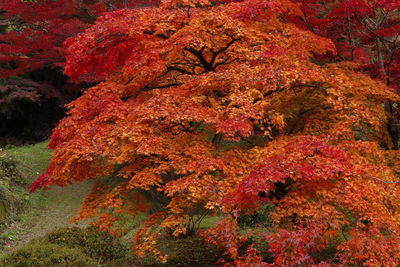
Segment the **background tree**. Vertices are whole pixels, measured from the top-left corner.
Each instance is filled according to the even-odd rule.
[[[309,30],[319,35],[332,39],[337,47],[337,54],[326,54],[319,58],[319,60],[327,61],[351,61],[358,64],[358,69],[375,79],[379,79],[385,81],[387,85],[400,91],[400,2],[389,0],[375,0],[371,1],[357,0],[346,1],[330,0],[313,0],[309,1],[297,0],[293,2],[300,3],[303,12],[303,16],[288,16],[288,18],[302,28]],[[389,102],[385,103],[387,111],[392,114],[388,125],[396,150],[399,146],[398,143],[400,135],[400,115],[398,104]]]
[[[69,81],[63,73],[63,68],[65,61],[65,51],[63,43],[66,38],[73,36],[87,28],[104,12],[115,9],[157,4],[157,1],[90,1],[72,0],[42,1],[0,0],[0,8],[3,18],[0,31],[0,122],[0,136],[4,138],[0,143],[12,142],[10,138],[28,141],[37,141],[48,137],[52,128],[64,114],[64,105],[79,95],[83,85]]]
[[[319,35],[327,37],[333,40],[338,50],[337,55],[331,55],[330,60],[351,61],[360,63],[360,68],[372,77],[381,79],[394,88],[399,88],[400,84],[399,75],[399,67],[400,23],[399,2],[390,0],[374,1],[353,0],[349,1],[326,0],[322,1],[309,1],[295,0],[300,3],[303,11],[303,16],[299,17],[292,17],[296,24]]]
[[[76,219],[97,218],[92,224],[115,233],[123,231],[127,216],[133,217],[140,211],[147,212],[149,216],[135,236],[134,249],[139,257],[151,252],[163,262],[168,258],[155,249],[155,241],[162,235],[184,236],[194,234],[200,219],[208,214],[219,213],[223,219],[217,227],[208,231],[209,241],[226,248],[232,265],[267,263],[253,243],[242,249],[251,235],[268,241],[272,262],[278,265],[314,264],[358,264],[375,265],[383,262],[394,266],[400,262],[398,187],[398,151],[382,150],[393,145],[386,127],[388,115],[381,103],[398,100],[397,93],[382,83],[356,71],[357,65],[345,62],[326,64],[317,63],[316,56],[336,52],[334,44],[329,40],[289,23],[286,16],[304,16],[299,6],[287,0],[250,0],[234,3],[168,0],[159,7],[120,10],[106,14],[92,27],[66,42],[68,49],[66,73],[73,78],[89,81],[103,76],[106,80],[91,88],[81,97],[69,104],[69,117],[62,120],[53,133],[49,147],[55,149],[48,170],[31,185],[32,190],[94,179],[98,182],[86,198]],[[237,223],[237,217],[255,211],[266,202],[274,205],[273,226],[241,235]]]

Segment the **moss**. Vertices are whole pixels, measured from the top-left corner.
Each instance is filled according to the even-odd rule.
[[[0,150],[0,234],[6,227],[7,223],[9,223],[15,216],[19,214],[23,207],[24,201],[27,194],[25,188],[27,183],[19,171],[17,167],[17,162],[12,156],[5,152]]]
[[[4,201],[0,200],[0,220],[4,219],[7,213],[6,204]]]
[[[48,165],[52,150],[46,148],[48,141],[44,141],[33,145],[15,147],[5,150],[5,153],[14,158],[17,163],[17,167],[24,177],[28,178],[31,183],[39,174],[45,171]]]
[[[109,262],[115,260],[124,258],[128,250],[127,248],[120,243],[118,239],[104,232],[102,232],[92,228],[88,228],[84,229],[76,227],[69,228],[63,228],[49,233],[37,241],[44,242],[67,247],[79,249],[88,256],[95,259],[98,259],[102,262]]]
[[[119,266],[123,267],[132,266],[143,266],[172,267],[179,266],[202,267],[221,266],[216,262],[220,259],[224,257],[225,250],[216,247],[207,243],[201,238],[192,236],[194,237],[190,237],[179,239],[160,239],[157,247],[160,251],[168,255],[168,259],[167,263],[163,264],[150,257],[143,258],[139,258],[133,255],[132,255],[122,264],[116,261],[111,266],[115,267]]]
[[[44,267],[54,266],[61,267],[69,267],[73,266],[86,267],[94,267],[98,266],[95,260],[90,258],[78,249],[69,248],[53,244],[37,243],[32,243],[6,256],[0,260],[0,265],[10,267],[29,267],[27,266]]]

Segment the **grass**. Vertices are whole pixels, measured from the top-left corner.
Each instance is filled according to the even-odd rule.
[[[208,216],[204,218],[200,225],[200,229],[206,229],[215,227],[217,224],[221,219],[221,217],[219,216]]]
[[[49,163],[52,150],[46,149],[48,141],[44,141],[33,145],[14,147],[5,150],[5,152],[17,162],[18,171],[21,173],[27,184],[29,184],[35,180],[39,175],[45,171]],[[28,189],[25,190],[24,201],[29,203],[29,211],[25,213],[19,218],[16,219],[24,224],[34,223],[35,219],[35,216],[39,214],[41,209],[48,205],[50,201],[46,195],[47,192],[39,191],[31,194],[27,194]]]
[[[23,245],[32,239],[42,235],[57,228],[69,226],[70,219],[75,216],[80,206],[82,199],[92,187],[92,182],[90,181],[75,185],[62,187],[54,187],[50,190],[38,190],[33,193],[29,193],[28,186],[42,173],[47,169],[51,155],[51,150],[46,149],[48,141],[32,145],[17,147],[8,147],[3,151],[5,156],[16,162],[17,178],[21,182],[17,184],[9,179],[4,179],[0,176],[0,181],[5,183],[4,188],[23,205],[22,211],[8,218],[5,228],[0,229],[0,248],[3,248],[0,254],[14,250]],[[4,184],[0,183],[0,187]]]
[[[37,214],[37,211],[44,207],[47,201],[46,197],[43,196],[42,192],[37,192],[33,194],[29,194],[28,187],[31,182],[38,177],[39,174],[45,170],[48,164],[51,152],[45,148],[48,142],[42,142],[34,145],[15,147],[9,147],[1,152],[2,159],[15,164],[12,173],[6,171],[0,178],[0,184],[2,191],[8,195],[5,200],[10,211],[7,215],[0,230],[0,240],[7,243],[16,240],[20,229],[12,227],[13,223],[18,224],[22,227],[28,222],[33,220]]]
[[[48,142],[49,141],[45,141],[32,145],[18,147],[14,147],[6,149],[5,152],[15,159],[18,163],[18,166],[23,175],[28,179],[32,181],[41,173],[45,171],[49,163],[50,158],[51,154],[51,150],[46,149]]]

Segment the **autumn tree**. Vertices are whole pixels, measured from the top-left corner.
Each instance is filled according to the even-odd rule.
[[[68,53],[65,71],[73,79],[90,80],[102,76],[106,80],[91,88],[81,97],[69,104],[69,116],[61,121],[53,133],[49,147],[54,149],[52,160],[47,170],[31,186],[32,190],[66,185],[92,179],[98,181],[91,192],[87,195],[75,220],[94,218],[93,225],[117,234],[125,231],[125,222],[135,217],[138,212],[148,212],[148,217],[136,234],[133,249],[140,257],[152,252],[162,262],[168,257],[157,250],[155,244],[162,235],[184,236],[194,234],[202,217],[219,213],[222,221],[214,228],[202,233],[208,241],[226,248],[231,260],[227,260],[226,265],[244,266],[257,264],[285,266],[312,264],[330,265],[353,264],[396,266],[400,261],[399,223],[398,151],[382,150],[393,146],[386,126],[389,114],[383,108],[384,101],[398,101],[397,93],[383,83],[356,71],[358,64],[346,62],[323,64],[315,58],[328,53],[337,54],[333,42],[288,22],[287,16],[304,16],[298,5],[288,0],[249,0],[231,3],[189,0],[164,0],[159,8],[126,9],[108,13],[83,33],[66,41]],[[241,234],[237,221],[240,216],[253,212],[266,203],[274,204],[273,225]],[[243,252],[243,244],[249,244],[252,235],[267,242],[273,261],[267,263],[262,251],[251,243]]]

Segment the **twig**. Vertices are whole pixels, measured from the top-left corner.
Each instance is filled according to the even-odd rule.
[[[382,182],[388,184],[400,184],[400,181],[386,181],[369,175],[365,175],[368,177]]]

